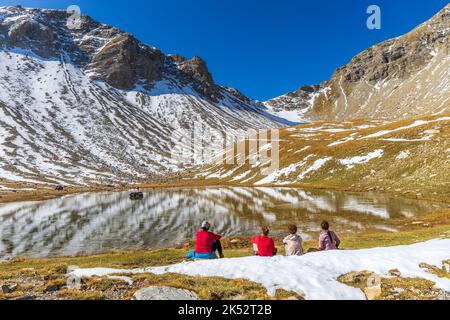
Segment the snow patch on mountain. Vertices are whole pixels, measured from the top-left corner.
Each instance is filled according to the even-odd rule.
[[[354,168],[356,164],[357,165],[367,163],[372,160],[378,158],[382,157],[385,151],[381,149],[377,149],[377,150],[365,155],[339,160],[340,163],[350,169]]]
[[[327,157],[325,158],[319,159],[317,160],[308,168],[297,177],[301,180],[302,180],[309,174],[320,169],[321,168],[328,162],[334,158],[330,157]]]

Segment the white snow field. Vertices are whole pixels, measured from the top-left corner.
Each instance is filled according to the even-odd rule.
[[[280,256],[272,258],[251,257],[193,262],[184,262],[176,265],[144,269],[126,270],[100,268],[75,270],[72,274],[79,277],[105,276],[115,274],[130,274],[149,273],[156,274],[175,273],[203,277],[217,276],[232,279],[243,278],[261,284],[268,289],[269,294],[274,295],[277,289],[283,289],[303,294],[307,300],[362,300],[366,298],[361,290],[345,285],[337,281],[338,277],[347,273],[368,270],[386,277],[389,270],[398,269],[404,277],[420,277],[435,282],[437,288],[450,292],[450,279],[438,277],[420,268],[421,262],[441,267],[443,261],[450,258],[450,239],[441,239],[412,245],[360,250],[335,251],[312,253],[299,257],[286,257]]]

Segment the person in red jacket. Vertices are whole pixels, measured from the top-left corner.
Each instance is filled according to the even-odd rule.
[[[270,232],[270,231],[269,227],[263,227],[262,230],[262,235],[256,236],[252,238],[252,242],[254,246],[255,251],[255,255],[257,255],[263,257],[272,257],[276,255],[277,254],[277,250],[275,247],[274,240],[269,237],[268,236]]]
[[[224,258],[221,242],[220,243],[221,236],[213,233],[209,231],[211,227],[210,223],[205,220],[202,224],[201,230],[196,234],[196,243],[195,256],[201,256],[209,254],[210,256],[214,256],[217,250],[219,254],[220,258]]]

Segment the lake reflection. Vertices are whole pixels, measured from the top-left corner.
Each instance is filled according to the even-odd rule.
[[[46,201],[6,204],[0,205],[0,257],[10,256],[43,257],[56,256],[89,255],[116,249],[142,249],[171,246],[192,239],[202,220],[212,220],[214,231],[227,236],[246,235],[258,233],[261,225],[272,225],[275,233],[284,231],[286,225],[293,222],[299,225],[300,232],[306,238],[316,233],[321,220],[326,219],[332,221],[337,231],[363,230],[368,227],[391,231],[396,231],[389,227],[389,220],[401,217],[410,217],[429,213],[446,206],[438,203],[397,198],[373,193],[358,194],[329,191],[293,189],[287,188],[210,188],[206,189],[159,189],[146,192],[144,201],[130,201],[127,193],[101,193],[85,194]]]

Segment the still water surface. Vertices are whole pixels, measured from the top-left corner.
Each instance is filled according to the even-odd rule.
[[[396,232],[389,224],[392,219],[424,215],[445,207],[445,204],[399,198],[377,193],[349,193],[319,190],[307,190],[287,188],[208,188],[204,189],[162,189],[147,191],[143,201],[129,201],[129,193],[98,193],[84,194],[45,201],[4,204],[0,204],[0,259],[9,256],[39,257],[85,255],[100,253],[116,249],[142,249],[168,247],[192,239],[202,220],[212,221],[214,231],[225,236],[248,235],[258,233],[262,225],[272,225],[275,234],[283,232],[287,224],[296,223],[299,227],[300,233],[307,239],[317,234],[321,220],[326,219],[331,221],[337,231],[360,231],[370,228]]]

